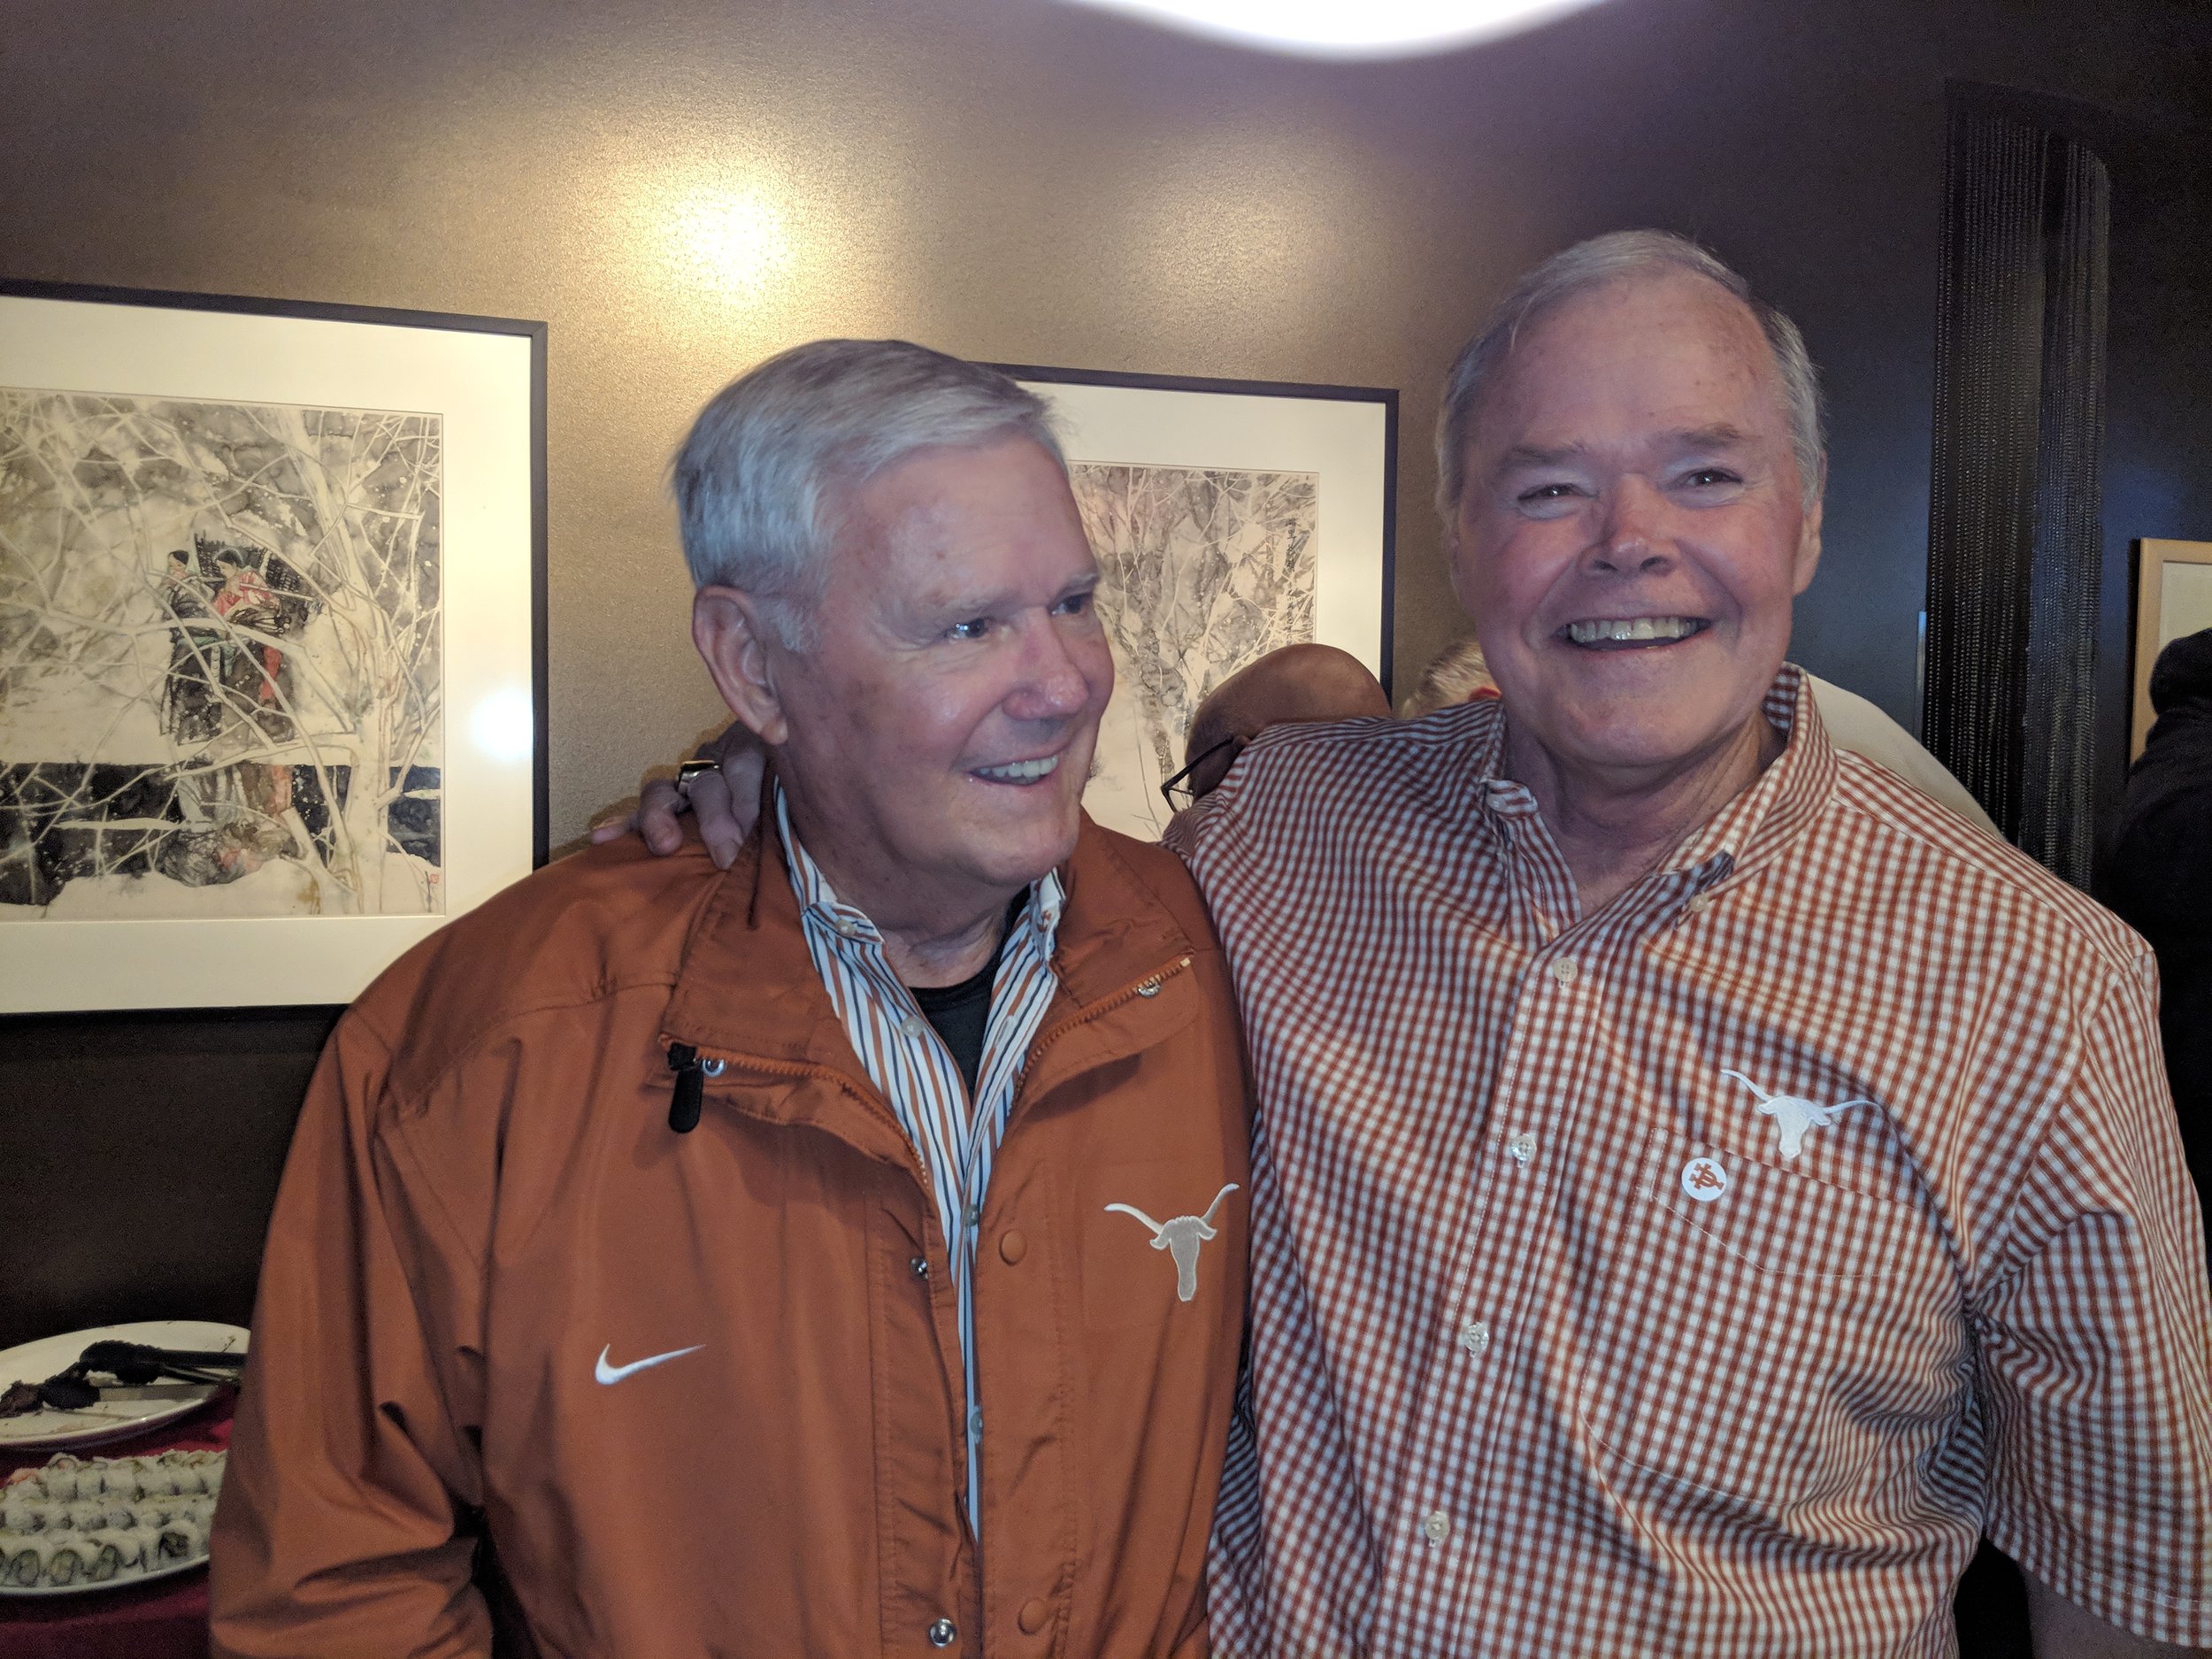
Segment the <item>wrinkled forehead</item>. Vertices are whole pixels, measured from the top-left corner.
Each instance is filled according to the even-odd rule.
[[[1789,426],[1786,388],[1771,347],[1749,306],[1711,280],[1685,271],[1628,276],[1567,298],[1532,319],[1518,333],[1470,435],[1478,453],[1519,444],[1551,445],[1631,435],[1640,424],[1656,433],[1725,424],[1787,445]]]

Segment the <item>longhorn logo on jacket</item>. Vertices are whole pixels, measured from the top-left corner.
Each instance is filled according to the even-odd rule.
[[[1197,1261],[1202,1244],[1218,1236],[1212,1221],[1223,1200],[1240,1187],[1234,1183],[1222,1187],[1202,1216],[1183,1215],[1162,1224],[1133,1205],[1117,1202],[1105,1205],[1105,1211],[1127,1214],[1141,1222],[1153,1233],[1151,1248],[1169,1250],[1177,1269],[1179,1301],[1188,1302],[1195,1297]]]

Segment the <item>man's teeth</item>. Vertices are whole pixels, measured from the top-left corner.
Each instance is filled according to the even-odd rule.
[[[1698,619],[1680,617],[1642,617],[1632,618],[1594,619],[1570,623],[1567,631],[1571,641],[1578,644],[1678,640],[1696,631],[1700,625]]]
[[[1038,759],[1014,763],[1002,766],[975,768],[976,775],[994,781],[1032,782],[1050,775],[1058,764],[1059,756],[1050,756]]]

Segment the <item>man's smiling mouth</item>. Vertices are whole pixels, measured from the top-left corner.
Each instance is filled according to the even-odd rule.
[[[989,782],[1024,785],[1040,782],[1052,774],[1059,764],[1060,756],[1053,755],[1034,759],[1016,762],[1000,766],[973,768],[972,775]]]
[[[1569,623],[1561,632],[1569,642],[1579,648],[1598,650],[1632,649],[1674,643],[1706,630],[1711,625],[1702,618],[1668,616],[1644,616],[1631,618],[1583,619]]]

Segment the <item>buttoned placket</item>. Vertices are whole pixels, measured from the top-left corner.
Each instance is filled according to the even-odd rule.
[[[1435,1580],[1425,1593],[1455,1609],[1436,1632],[1440,1654],[1449,1649],[1449,1632],[1467,1627],[1480,1575],[1461,1569],[1505,1520],[1494,1499],[1498,1435],[1513,1393],[1513,1371],[1530,1352],[1515,1336],[1540,1317],[1538,1292],[1549,1279],[1541,1257],[1560,1245],[1554,1217],[1558,1187],[1540,1151],[1571,1147],[1604,1011],[1609,965],[1681,911],[1683,894],[1726,859],[1709,860],[1695,872],[1655,872],[1596,918],[1581,917],[1571,873],[1525,789],[1492,785],[1484,801],[1500,856],[1508,863],[1515,933],[1528,950],[1495,1087],[1459,1188],[1471,1197],[1448,1283],[1460,1288],[1455,1305],[1440,1312],[1440,1337],[1448,1346],[1446,1361],[1432,1369],[1413,1428],[1408,1468],[1467,1470],[1460,1493],[1406,1488],[1385,1575],[1385,1598],[1398,1601],[1402,1578],[1425,1575]],[[1555,1099],[1522,1098],[1517,1084],[1528,1070],[1567,1077]],[[1563,1062],[1528,1063],[1531,1051],[1555,1043],[1563,1032],[1572,1048]],[[1455,1425],[1468,1426],[1467,1442],[1441,1455],[1437,1441]],[[1500,1264],[1487,1276],[1476,1264],[1493,1258]]]

